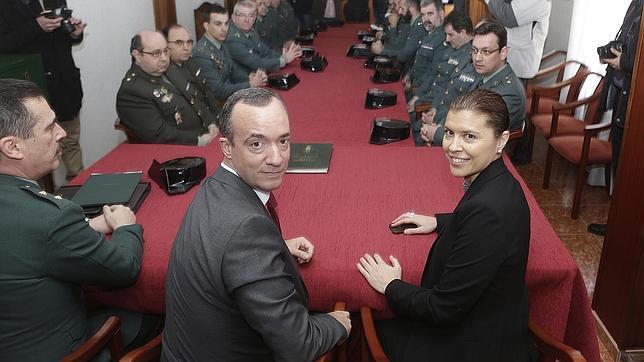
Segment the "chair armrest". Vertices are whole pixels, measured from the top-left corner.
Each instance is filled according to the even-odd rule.
[[[587,75],[587,73],[582,73],[570,78],[560,82],[545,86],[546,85],[539,85],[533,87],[533,93],[540,95],[549,94],[555,91],[559,91],[563,88],[570,85],[583,81]]]
[[[328,352],[316,360],[315,362],[329,362],[333,361],[340,360],[346,361],[346,355],[347,351],[346,343],[344,343],[344,340],[342,340]],[[346,311],[346,302],[340,301],[336,301],[333,311]],[[337,355],[342,355],[339,359]]]
[[[162,332],[146,344],[136,349],[131,351],[121,358],[118,362],[145,362],[158,361],[160,360],[162,343],[162,337],[163,333]]]
[[[432,108],[432,104],[428,102],[422,102],[424,103],[420,103],[415,106],[414,110],[416,114],[416,120],[420,120],[422,118],[422,114]]]
[[[508,141],[518,139],[522,137],[523,133],[523,125],[522,128],[510,132],[509,136]]]
[[[584,133],[588,135],[593,136],[604,130],[608,129],[611,127],[612,123],[611,121],[607,121],[602,123],[587,125],[584,128]]]
[[[565,56],[567,55],[567,51],[563,50],[553,50],[546,54],[542,55],[541,62],[544,62],[549,60],[557,56]]]
[[[361,315],[362,324],[365,337],[371,354],[375,362],[389,362],[389,358],[385,354],[383,350],[377,335],[370,307],[361,307],[360,311]]]
[[[531,318],[529,321],[529,330],[533,340],[533,342],[539,351],[549,357],[554,357],[563,362],[586,362],[586,360],[580,352],[556,340],[535,323]]]
[[[62,359],[63,362],[83,362],[91,360],[94,357],[107,345],[110,351],[111,357],[113,361],[117,361],[123,354],[123,348],[121,334],[120,332],[121,322],[119,318],[115,316],[110,316],[100,329],[89,339],[73,352]]]
[[[597,92],[589,97],[569,103],[565,104],[555,104],[552,106],[553,112],[558,111],[572,109],[574,109],[578,107],[589,103],[595,100],[601,96],[601,93]]]

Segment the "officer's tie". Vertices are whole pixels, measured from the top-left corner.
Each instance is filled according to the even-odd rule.
[[[266,204],[266,207],[271,217],[281,233],[282,232],[279,220],[279,218],[277,210],[277,203],[276,198],[275,198],[273,193],[270,193],[269,199],[268,200]]]

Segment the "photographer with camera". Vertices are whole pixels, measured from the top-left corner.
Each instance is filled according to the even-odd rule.
[[[623,23],[614,40],[603,46],[597,48],[600,62],[608,65],[605,77],[606,81],[602,90],[601,103],[602,111],[613,109],[611,132],[613,174],[616,175],[621,149],[621,145],[631,85],[631,79],[636,57],[638,40],[640,29],[640,22],[644,0],[632,0],[626,13]],[[607,232],[607,224],[589,224],[588,231],[598,235],[605,236]]]
[[[48,99],[57,114],[59,123],[68,135],[61,141],[63,148],[62,158],[67,170],[67,180],[71,179],[83,170],[82,155],[79,142],[80,134],[80,120],[78,116],[82,103],[83,94],[79,71],[72,56],[71,47],[81,42],[86,24],[79,19],[72,17],[72,10],[68,8],[65,0],[9,0],[0,2],[0,53],[35,53],[41,55],[47,87]]]

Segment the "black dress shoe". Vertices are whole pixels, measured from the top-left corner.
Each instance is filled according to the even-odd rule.
[[[593,223],[588,226],[588,231],[591,233],[601,236],[606,236],[607,232],[607,224],[605,224]]]

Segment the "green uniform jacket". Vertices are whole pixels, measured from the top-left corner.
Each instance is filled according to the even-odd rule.
[[[256,70],[263,69],[267,71],[274,71],[279,69],[284,65],[281,61],[281,54],[271,49],[261,41],[259,36],[255,30],[251,30],[247,35],[239,29],[231,22],[229,29],[224,45],[227,49],[231,57],[247,75]]]
[[[446,92],[440,97],[434,97],[438,100],[435,106],[437,113],[434,119],[434,123],[444,125],[451,101],[458,95],[470,90],[481,88],[491,90],[501,95],[508,109],[510,118],[509,128],[511,131],[522,128],[525,116],[526,98],[524,88],[512,68],[508,63],[488,80],[483,83],[483,77],[477,73],[471,62],[462,72],[453,78],[450,82],[450,86]],[[441,145],[444,131],[443,127],[439,127],[436,131],[432,143],[435,145]]]
[[[263,17],[258,17],[254,26],[262,41],[272,49],[280,52],[284,41],[284,37],[281,33],[281,27],[279,14],[275,8],[271,6],[268,6],[266,15]]]
[[[385,33],[385,47],[391,49],[389,50],[395,54],[403,45],[409,33],[410,29],[410,24],[404,18],[398,21],[397,27],[393,28],[389,28]]]
[[[426,102],[430,101],[434,95],[443,93],[448,88],[448,83],[453,77],[457,77],[466,66],[472,62],[471,53],[471,41],[464,44],[457,49],[451,48],[453,50],[444,52],[443,60],[437,65],[437,72],[434,78],[426,77],[425,78],[415,94],[419,96],[419,102]]]
[[[278,17],[277,24],[278,34],[280,35],[279,40],[281,45],[286,41],[294,39],[298,33],[299,23],[295,15],[294,10],[289,0],[281,0],[276,10]]]
[[[448,47],[445,43],[445,33],[443,27],[441,26],[426,34],[424,38],[423,38],[417,51],[415,57],[410,73],[411,83],[413,87],[419,87],[424,75],[433,72],[434,74],[433,78],[438,71],[438,66],[444,54]]]
[[[118,228],[112,235],[110,241],[90,227],[80,206],[70,201],[45,192],[36,184],[11,175],[0,174],[0,242],[0,344],[0,360],[5,362],[14,361],[55,361],[70,353],[86,340],[88,325],[81,284],[109,287],[125,287],[135,282],[141,267],[143,247],[143,228],[139,225],[129,225]]]
[[[251,87],[250,86],[248,77],[230,57],[227,50],[222,44],[219,49],[205,34],[197,43],[193,49],[193,54],[192,58],[201,65],[201,74],[205,78],[210,89],[216,98],[225,101],[230,95],[238,90]]]
[[[384,47],[382,54],[391,57],[395,56],[401,63],[407,63],[412,60],[421,44],[423,38],[428,34],[423,24],[419,14],[411,23],[406,37],[399,49],[394,49],[387,46]]]
[[[135,138],[132,142],[196,145],[200,136],[207,132],[207,126],[216,122],[219,110],[217,101],[214,97],[206,96],[204,92],[205,84],[200,73],[197,78],[187,79],[185,71],[171,61],[170,66],[163,77],[156,77],[146,73],[134,64],[126,74],[117,95],[117,112],[121,122],[133,132]]]

